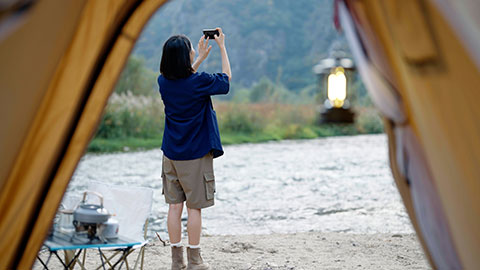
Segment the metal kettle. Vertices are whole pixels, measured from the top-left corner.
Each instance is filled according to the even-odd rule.
[[[103,196],[97,192],[91,191],[85,191],[83,196],[83,200],[81,202],[73,212],[74,220],[80,223],[87,224],[97,224],[105,222],[109,219],[110,215],[107,210],[103,206]],[[100,204],[87,204],[86,202],[87,194],[92,194],[97,196],[100,200]]]

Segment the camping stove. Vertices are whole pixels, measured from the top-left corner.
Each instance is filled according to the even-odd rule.
[[[76,220],[72,223],[74,223],[75,229],[75,237],[78,238],[86,238],[91,241],[96,240],[106,241],[104,240],[106,239],[102,239],[101,235],[102,234],[96,233],[100,231],[99,227],[101,226],[101,223],[87,223],[79,222]]]
[[[74,238],[87,238],[91,242],[96,239],[106,242],[106,239],[102,235],[102,224],[108,221],[110,215],[107,210],[103,206],[103,197],[101,194],[91,191],[85,191],[82,202],[77,207],[73,212],[74,218],[73,224],[75,228]],[[100,200],[100,204],[86,204],[86,197],[89,193],[97,196]]]

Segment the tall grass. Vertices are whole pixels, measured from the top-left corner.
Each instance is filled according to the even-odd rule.
[[[90,144],[87,150],[93,152],[117,151],[126,149],[149,148],[160,147],[164,126],[164,119],[163,104],[160,96],[150,96],[134,95],[130,92],[119,94],[114,92],[109,100],[104,112],[103,116],[94,139]]]
[[[318,125],[319,119],[318,107],[316,105],[304,104],[297,104],[260,103],[253,104],[249,103],[243,104],[224,102],[215,105],[223,143],[235,143],[247,141],[279,140],[284,139],[305,139],[328,136],[351,135],[359,134],[380,133],[383,131],[383,125],[381,119],[373,108],[359,108],[356,110],[357,116],[357,121],[352,125]]]
[[[383,130],[382,121],[374,109],[366,107],[356,109],[357,115],[355,125],[317,125],[319,114],[315,105],[302,105],[270,103],[246,103],[222,102],[216,101],[214,105],[217,114],[222,141],[225,144],[287,139],[303,139],[328,136],[379,133]],[[128,149],[144,149],[160,147],[164,126],[164,108],[160,96],[138,96],[128,92],[123,94],[114,93],[109,100],[99,127],[94,139],[87,150],[97,152],[102,151],[116,151]]]

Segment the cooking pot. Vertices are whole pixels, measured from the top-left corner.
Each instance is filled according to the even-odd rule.
[[[119,221],[113,218],[109,218],[108,221],[102,224],[101,225],[101,236],[102,236],[107,239],[114,239],[118,238],[119,226]]]
[[[73,214],[74,216],[74,220],[80,223],[89,224],[97,224],[105,222],[109,219],[110,215],[107,210],[103,206],[103,196],[97,192],[89,191],[84,191],[83,199],[76,209],[75,209]],[[87,194],[92,194],[97,196],[100,200],[100,204],[87,204],[86,202]]]

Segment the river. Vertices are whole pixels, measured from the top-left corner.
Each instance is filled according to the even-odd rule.
[[[261,143],[224,146],[225,155],[214,160],[216,188],[215,206],[203,210],[203,232],[210,235],[287,233],[312,231],[362,233],[411,233],[413,230],[390,172],[388,162],[387,139],[384,134],[321,138],[309,140],[291,140]],[[166,235],[166,217],[168,208],[161,193],[161,170],[162,150],[156,149],[147,151],[106,154],[86,154],[81,160],[68,187],[67,194],[79,195],[86,187],[88,181],[100,181],[111,184],[148,187],[154,189],[154,201],[149,227],[151,237],[153,230]]]

